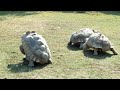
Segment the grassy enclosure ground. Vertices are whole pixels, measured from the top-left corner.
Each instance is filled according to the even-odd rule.
[[[100,31],[100,32],[105,34],[111,41],[115,47],[115,48],[118,52],[120,54],[120,12],[113,11],[109,12],[76,12],[57,12],[49,11],[43,12],[45,11],[30,12],[4,11],[6,12],[1,11],[0,14],[0,77],[1,79],[5,78],[12,79],[57,79],[55,78],[64,79],[86,79],[84,78],[91,79],[97,79],[95,78],[101,79],[108,78],[106,79],[113,78],[120,78],[120,55],[115,55],[114,56],[112,52],[108,51],[106,53],[102,53],[101,52],[99,56],[94,56],[92,55],[93,51],[89,50],[85,53],[83,53],[81,49],[80,51],[78,48],[71,47],[67,47],[67,44],[71,35],[73,32],[86,27],[94,29]],[[30,31],[34,30],[43,36],[46,40],[51,51],[53,63],[45,66],[39,66],[35,68],[31,68],[27,66],[22,64],[24,56],[20,51],[19,48],[20,43],[21,45],[21,37],[24,32],[31,30]]]

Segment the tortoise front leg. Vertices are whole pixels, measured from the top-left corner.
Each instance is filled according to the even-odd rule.
[[[34,61],[31,59],[30,58],[28,66],[33,67],[34,65]]]
[[[94,48],[94,54],[92,55],[98,55],[98,49],[96,48]]]
[[[109,49],[112,51],[114,55],[118,55],[118,52],[113,48]]]
[[[85,51],[89,48],[87,44],[85,42],[83,45],[83,51]]]
[[[72,45],[72,44],[71,40],[69,43],[68,41],[68,45]]]
[[[83,48],[83,44],[85,43],[80,43],[79,49],[80,47],[81,51]]]

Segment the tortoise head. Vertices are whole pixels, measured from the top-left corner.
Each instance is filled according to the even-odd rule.
[[[75,33],[73,34],[72,35],[70,39],[70,42],[75,43],[79,42],[78,36],[79,35]]]
[[[26,35],[29,35],[30,33],[30,31],[28,31],[27,30]]]
[[[37,33],[35,31],[31,31],[31,33]]]

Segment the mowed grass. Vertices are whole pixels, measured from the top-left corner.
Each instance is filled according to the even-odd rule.
[[[43,12],[45,11],[29,12],[19,12],[15,11],[13,12],[7,11],[5,12],[1,11],[0,14],[0,78],[3,79],[5,78],[10,79],[102,79],[106,78],[109,79],[120,78],[120,55],[112,55],[114,54],[110,51],[105,52],[107,53],[102,53],[101,52],[99,56],[93,56],[93,52],[92,50],[88,50],[88,51],[84,53],[80,50],[78,48],[72,47],[68,47],[67,44],[72,33],[80,29],[81,28],[86,28],[86,27],[94,29],[99,31],[107,36],[113,44],[115,48],[118,52],[120,54],[120,12],[110,11],[112,12],[82,12],[57,12],[49,11]],[[26,65],[23,64],[23,61],[24,55],[20,52],[19,47],[20,43],[21,45],[21,37],[24,32],[28,31],[32,31],[33,30],[42,35],[46,40],[51,51],[52,56],[53,64],[44,65],[31,68]]]

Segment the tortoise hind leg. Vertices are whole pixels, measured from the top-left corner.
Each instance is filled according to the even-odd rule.
[[[92,55],[98,55],[98,49],[96,48],[94,48],[94,54]]]
[[[48,64],[52,64],[52,61],[50,60],[49,59]]]
[[[118,52],[113,48],[109,49],[112,51],[114,55],[118,55]]]

